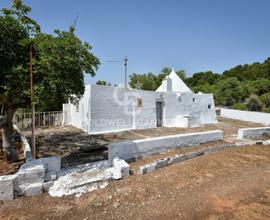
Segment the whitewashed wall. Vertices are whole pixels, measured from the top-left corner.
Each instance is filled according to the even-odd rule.
[[[218,141],[223,139],[223,131],[219,130],[214,130],[212,131],[202,132],[183,134],[171,135],[144,139],[124,141],[123,142],[111,143],[109,146],[108,157],[111,162],[114,158],[118,157],[125,160],[136,159],[151,154],[161,152],[165,150],[197,145],[198,144],[206,143],[212,141]]]
[[[85,88],[85,92],[83,96],[80,100],[79,103],[79,107],[77,112],[76,105],[71,104],[70,107],[70,123],[76,127],[81,129],[87,132],[90,132],[90,128],[91,112],[91,107],[90,109],[91,102],[91,98],[90,100],[91,94],[91,86],[89,85],[88,84]]]
[[[71,111],[70,110],[71,104],[67,103],[69,104],[63,104],[63,112],[62,125],[66,125],[70,123],[71,121],[70,115]]]
[[[269,113],[265,113],[249,111],[244,111],[231,109],[227,109],[221,108],[221,116],[224,117],[241,120],[264,124],[265,125],[270,125],[270,115]]]
[[[124,108],[125,96],[125,88],[118,89],[116,92],[115,88],[117,87],[105,86],[91,85],[91,94],[92,92],[91,101],[91,116],[92,120],[91,129],[91,133],[107,132],[112,131],[118,131],[125,130],[133,128],[133,118],[132,114],[133,104],[132,102],[128,103],[126,101],[126,109]],[[129,110],[131,114],[125,114],[125,110]]]
[[[164,109],[165,117],[164,126],[173,127],[180,127],[184,120],[185,116],[189,116],[189,122],[190,126],[199,126],[200,124],[211,123],[216,123],[216,117],[214,100],[212,94],[205,94],[199,93],[201,94],[187,93],[164,93],[165,104]],[[211,109],[208,109],[208,105],[210,105]]]
[[[159,100],[160,100],[160,93],[155,92],[151,91],[135,90],[134,89],[135,94],[136,92],[142,100],[142,107],[137,107],[137,104],[136,107],[136,114],[134,115],[135,119],[135,128],[140,129],[147,128],[151,128],[156,127],[157,122],[156,117],[156,101]]]
[[[164,92],[159,92],[147,91],[107,86],[93,85],[86,87],[85,93],[79,103],[79,112],[76,111],[76,106],[71,104],[69,108],[70,110],[70,123],[75,126],[89,133],[101,133],[121,131],[125,130],[151,128],[156,127],[157,122],[156,117],[156,102],[161,100],[164,104],[163,111],[163,125],[170,127],[187,127],[187,116],[189,119],[189,126],[197,126],[203,123],[216,123],[216,117],[213,96],[208,94],[204,94]],[[138,99],[140,99],[142,105],[138,107]],[[208,109],[208,105],[212,105],[210,109]]]

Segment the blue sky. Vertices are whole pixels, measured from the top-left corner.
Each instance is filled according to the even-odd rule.
[[[95,78],[86,77],[86,84],[93,83],[100,79],[115,83],[124,82],[124,66],[120,63],[108,63],[107,60],[116,59],[122,59],[127,55],[129,59],[128,68],[128,73],[160,72],[163,66],[173,67],[177,69],[184,69],[189,76],[196,72],[210,70],[220,73],[227,69],[239,64],[261,62],[270,56],[270,15],[269,11],[270,1],[265,0],[156,0],[54,0],[24,0],[26,4],[31,6],[33,10],[31,16],[42,26],[42,31],[50,33],[55,29],[67,30],[78,14],[79,15],[76,33],[79,38],[91,44],[95,55],[99,57],[101,64]],[[10,5],[11,0],[0,0],[0,7],[6,7]]]

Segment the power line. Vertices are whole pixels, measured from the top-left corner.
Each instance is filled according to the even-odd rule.
[[[127,77],[128,79],[127,67],[128,59],[126,55],[125,58],[122,60],[107,60],[107,62],[123,62],[124,63],[125,73],[125,87],[127,87]]]

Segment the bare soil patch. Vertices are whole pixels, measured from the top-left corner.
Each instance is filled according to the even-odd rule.
[[[37,129],[36,133],[37,135],[37,153],[38,157],[42,157],[56,155],[61,156],[62,160],[62,166],[64,167],[77,165],[91,162],[99,160],[107,159],[107,147],[108,143],[121,141],[154,137],[177,134],[193,132],[198,132],[219,129],[223,130],[225,135],[225,141],[233,142],[237,136],[237,132],[239,128],[252,127],[259,127],[263,125],[259,124],[230,119],[219,117],[217,124],[211,124],[200,127],[190,128],[170,128],[162,127],[150,129],[133,130],[121,132],[96,135],[90,135],[72,126],[61,127],[57,127],[46,129]],[[30,137],[30,131],[25,132],[26,136]]]
[[[142,161],[140,160],[131,164],[134,175],[118,181],[112,181],[107,188],[84,194],[79,199],[74,196],[69,196],[58,198],[51,197],[47,194],[31,197],[22,197],[12,201],[0,202],[0,219],[240,219],[270,219],[270,146],[262,146],[256,145],[246,147],[232,148],[217,153],[205,155],[160,169],[145,175],[140,175],[135,172]]]

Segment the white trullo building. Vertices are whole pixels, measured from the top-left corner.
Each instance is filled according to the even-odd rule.
[[[212,94],[204,94],[200,92],[196,94],[192,92],[173,70],[162,82],[159,88],[155,91],[149,91],[119,87],[95,85],[87,85],[83,97],[75,104],[63,104],[63,124],[70,124],[79,128],[91,134],[113,132],[134,129],[140,129],[153,128],[161,126],[170,127],[192,127],[210,123],[216,123],[216,117],[214,100]]]

